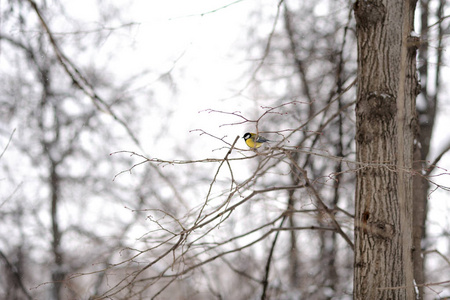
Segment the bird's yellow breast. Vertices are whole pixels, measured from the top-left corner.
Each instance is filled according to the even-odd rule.
[[[257,148],[261,147],[262,143],[257,143],[259,142],[255,143],[254,140],[254,138],[252,137],[253,138],[249,138],[245,140],[246,144],[251,148]]]

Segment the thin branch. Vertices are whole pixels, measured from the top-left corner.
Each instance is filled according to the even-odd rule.
[[[13,136],[16,130],[17,129],[13,129],[13,131],[11,133],[7,143],[0,155],[0,159],[2,158],[8,147],[9,146]]]
[[[69,31],[65,32],[59,31],[53,31],[53,35],[83,35],[87,34],[100,32],[105,31],[116,31],[120,29],[135,26],[140,25],[140,23],[133,22],[129,22],[129,23],[122,24],[117,26],[103,26],[98,28],[87,30]]]
[[[281,6],[284,1],[285,0],[280,0],[277,5],[277,9],[274,22],[273,21],[272,29],[268,37],[266,45],[264,50],[263,57],[261,58],[259,63],[255,69],[252,73],[250,79],[244,87],[240,90],[238,94],[240,94],[250,85],[253,80],[255,80],[257,74],[264,64],[265,61],[269,54],[271,47],[272,40],[275,33],[276,26],[278,22],[280,14],[281,8]]]
[[[414,285],[418,287],[420,286],[427,287],[434,286],[438,286],[448,284],[450,283],[450,280],[444,280],[446,281],[434,282],[420,284],[416,284]],[[396,290],[405,289],[409,287],[405,285],[404,286],[392,287],[383,287],[377,288],[380,290]]]
[[[435,253],[439,256],[450,266],[450,258],[449,258],[436,249],[432,250],[425,251],[424,250],[423,255],[432,254],[430,253]]]
[[[19,274],[17,270],[10,262],[3,252],[3,251],[0,250],[0,256],[1,258],[4,262],[6,266],[7,271],[10,273],[15,285],[18,286],[23,293],[27,299],[33,299],[33,297],[29,294],[27,289],[24,285],[21,278],[21,274]]]
[[[435,169],[437,165],[441,159],[446,153],[450,151],[450,141],[447,145],[435,159],[430,165],[425,174],[425,176],[429,176]]]
[[[352,250],[354,250],[354,244],[348,236],[342,229],[336,219],[332,209],[329,209],[325,203],[324,203],[319,194],[310,181],[307,174],[307,171],[299,167],[296,161],[295,162],[287,151],[286,155],[290,158],[292,163],[297,169],[297,170],[303,174],[303,180],[305,181],[305,185],[312,191],[315,199],[320,208],[328,215],[332,222],[335,228],[337,233],[341,235],[341,237],[345,240]]]
[[[446,19],[450,18],[450,15],[445,15],[447,16],[443,16],[438,19],[438,21],[437,21],[431,25],[428,26],[428,30],[429,29],[439,24],[440,24]]]
[[[209,188],[204,204],[200,210],[196,221],[194,224],[194,226],[198,224],[201,220],[200,218],[203,212],[203,211],[209,200],[210,195],[212,190],[212,188],[216,180],[220,170],[222,166],[228,159],[228,157],[231,153],[233,149],[239,138],[237,135],[234,141],[234,142],[229,150],[221,162],[217,170],[211,183],[210,184]]]
[[[230,3],[214,9],[201,13],[196,14],[192,14],[184,16],[172,18],[168,19],[170,20],[174,20],[183,18],[194,17],[198,16],[202,17],[206,15],[214,13],[227,8],[240,2],[245,1],[243,0],[237,0],[235,1]]]
[[[178,246],[182,243],[185,238],[185,234],[181,234],[177,243],[167,250],[156,259],[147,264],[147,265],[139,270],[140,271],[135,272],[128,284],[127,284],[120,288],[117,287],[119,287],[121,283],[128,279],[128,276],[126,276],[113,287],[111,288],[107,291],[100,297],[98,299],[110,298],[110,297],[115,295],[119,293],[136,280],[136,278],[146,270],[159,261],[165,257],[170,253],[178,248]],[[117,288],[118,288],[116,291],[112,292],[112,291]]]
[[[95,106],[101,111],[105,112],[112,116],[116,121],[124,127],[130,137],[137,146],[142,149],[142,147],[139,141],[129,126],[116,114],[113,111],[109,104],[98,95],[94,88],[86,78],[81,73],[81,72],[70,59],[66,57],[62,50],[59,48],[58,44],[43,15],[38,6],[34,0],[27,0],[28,2],[36,13],[45,31],[56,56],[65,71],[72,80],[75,86],[76,86],[90,98]]]

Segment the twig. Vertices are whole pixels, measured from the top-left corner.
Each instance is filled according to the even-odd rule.
[[[107,112],[109,114],[120,124],[124,127],[130,137],[136,145],[142,149],[142,147],[139,141],[128,125],[120,118],[113,111],[109,104],[98,95],[94,88],[86,78],[81,73],[81,72],[69,58],[67,58],[58,45],[43,15],[34,0],[27,0],[28,2],[36,13],[49,39],[51,45],[58,60],[75,85],[89,97],[97,108],[101,111]]]
[[[441,152],[430,165],[430,166],[427,170],[425,174],[425,176],[428,176],[433,172],[441,158],[448,152],[450,151],[450,142],[449,142],[445,149],[444,148]]]
[[[17,129],[13,129],[13,131],[11,133],[7,143],[2,152],[0,155],[0,160],[6,151],[8,147],[9,146],[13,136],[16,130]]]
[[[184,16],[179,17],[171,18],[168,20],[173,20],[178,19],[192,17],[198,16],[202,17],[208,14],[214,13],[229,7],[245,0],[237,0],[235,1],[230,3],[214,9],[201,13],[196,14],[192,14]]]
[[[209,200],[210,195],[212,190],[212,188],[217,178],[219,172],[224,162],[228,160],[228,157],[231,153],[233,149],[239,138],[237,135],[231,147],[221,162],[217,170],[211,183],[210,184],[209,189],[207,193],[205,201],[199,213],[195,223],[194,222],[194,226],[198,224],[201,220],[200,218],[203,212],[203,211],[207,204]]]
[[[126,282],[124,281],[128,279],[128,276],[126,276],[121,280],[113,287],[104,293],[101,297],[95,299],[100,299],[109,298],[117,294],[126,288],[129,284],[134,282],[138,276],[157,262],[166,257],[170,252],[175,251],[185,238],[185,234],[181,234],[177,243],[167,250],[157,258],[149,263],[138,271],[133,273],[135,274],[131,277],[131,278],[130,282],[113,292],[112,292],[115,288],[119,287],[121,283]]]
[[[302,168],[299,167],[296,161],[293,160],[289,153],[290,152],[286,152],[286,155],[290,158],[292,163],[298,170],[300,172],[303,174],[303,179],[305,182],[305,186],[306,186],[312,191],[317,203],[322,210],[329,216],[335,228],[337,233],[341,235],[341,236],[347,243],[351,248],[353,251],[354,249],[354,245],[353,243],[346,233],[344,232],[334,216],[333,210],[329,209],[325,203],[324,203],[319,194],[312,184],[307,176],[307,171]]]
[[[276,26],[278,22],[280,14],[281,8],[281,6],[284,1],[285,0],[280,0],[277,5],[277,9],[274,22],[273,21],[272,29],[269,35],[264,52],[263,56],[255,69],[252,73],[252,75],[250,79],[244,87],[240,90],[238,94],[241,94],[250,84],[253,80],[255,80],[257,74],[264,64],[265,60],[268,56],[270,51],[272,40],[275,33]]]

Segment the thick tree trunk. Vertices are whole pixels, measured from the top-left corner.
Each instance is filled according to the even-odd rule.
[[[357,26],[358,50],[358,90],[356,110],[357,125],[356,138],[357,161],[361,162],[357,172],[355,215],[355,244],[354,299],[368,300],[375,299],[415,299],[412,253],[413,165],[413,153],[416,130],[415,100],[418,83],[415,73],[416,38],[412,36],[415,4],[415,0],[375,0],[373,1],[356,1],[354,9]]]

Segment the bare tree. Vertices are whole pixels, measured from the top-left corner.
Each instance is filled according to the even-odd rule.
[[[431,139],[436,120],[437,110],[442,93],[441,83],[442,79],[442,74],[441,67],[443,60],[444,17],[445,1],[440,1],[434,10],[430,8],[430,0],[420,1],[420,31],[421,41],[419,45],[418,68],[421,81],[421,89],[418,98],[418,108],[417,110],[420,129],[418,139],[421,147],[416,147],[415,158],[415,171],[424,176],[415,176],[414,181],[414,253],[413,251],[415,279],[418,285],[418,295],[421,300],[424,296],[424,284],[426,283],[424,255],[427,246],[426,239],[426,224],[428,209],[428,202],[430,185],[427,178],[435,169],[440,159],[449,149],[445,149],[434,159],[429,157],[431,146]],[[436,61],[435,65],[428,62],[433,57]],[[425,163],[432,160],[431,164]],[[434,48],[436,53],[432,53]]]
[[[80,297],[80,289],[68,283],[67,276],[85,268],[88,260],[109,259],[113,250],[123,246],[127,232],[136,224],[135,220],[125,221],[117,218],[116,212],[110,212],[110,217],[103,215],[106,211],[91,212],[85,209],[103,197],[108,208],[121,207],[126,203],[137,210],[146,202],[136,197],[130,197],[140,190],[118,185],[112,186],[112,178],[117,166],[122,169],[131,162],[128,157],[116,161],[117,165],[109,163],[112,141],[126,141],[134,138],[127,135],[121,137],[114,132],[123,123],[128,130],[138,118],[135,105],[126,92],[128,83],[115,86],[98,70],[88,65],[82,70],[76,67],[62,51],[68,34],[56,39],[47,23],[44,14],[51,11],[44,3],[41,7],[33,1],[10,4],[11,16],[3,22],[0,34],[3,56],[8,59],[8,65],[2,72],[2,81],[10,84],[2,86],[2,123],[7,127],[18,124],[16,139],[12,140],[11,152],[5,153],[13,159],[3,160],[4,179],[17,188],[2,208],[2,258],[9,281],[1,282],[8,292],[7,298],[35,297],[53,299]],[[99,238],[107,232],[85,221],[95,217],[114,224],[116,240],[112,242]],[[103,124],[104,110],[109,111],[109,116],[118,120],[114,126]],[[113,96],[104,102],[97,92],[98,89],[107,89]],[[35,23],[22,16],[36,15],[42,23]],[[11,34],[10,27],[18,26],[23,34]],[[116,108],[122,110],[120,119],[114,112]],[[30,293],[30,287],[41,287]],[[27,35],[32,32],[33,39]],[[72,243],[77,239],[81,243]],[[16,158],[20,163],[13,163]],[[103,281],[100,275],[97,280]]]

